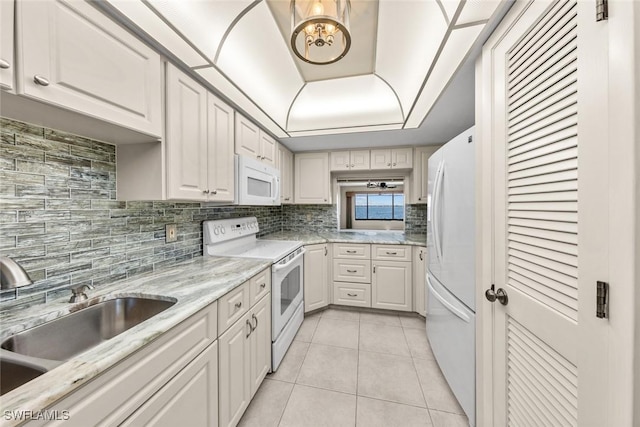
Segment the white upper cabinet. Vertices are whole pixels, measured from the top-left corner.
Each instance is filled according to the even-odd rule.
[[[281,204],[292,204],[294,199],[294,177],[293,172],[294,164],[294,158],[293,153],[280,144],[278,144],[278,153],[276,157],[278,160],[276,167],[281,171]]]
[[[234,168],[233,156],[234,152],[234,110],[221,101],[192,79],[172,65],[167,65],[167,133],[166,140],[167,184],[167,199],[233,202],[235,193]]]
[[[427,204],[428,188],[428,158],[441,146],[437,146],[426,146],[416,147],[415,151],[412,180],[412,195],[411,202],[414,204]]]
[[[234,201],[235,195],[234,143],[234,110],[228,105],[224,103],[209,92],[207,98],[208,105],[207,112],[208,122],[207,131],[208,149],[207,182],[208,200],[221,202]]]
[[[236,130],[235,150],[236,154],[252,157],[272,166],[275,166],[276,150],[276,141],[252,122],[240,114],[236,114],[235,124]]]
[[[378,169],[411,169],[413,166],[413,157],[412,155],[413,149],[409,147],[410,148],[386,149],[381,149],[371,150],[370,159],[371,169],[375,170]]]
[[[295,204],[330,204],[330,182],[329,159],[329,153],[324,152],[318,153],[303,153],[295,155],[295,178],[294,182],[295,192]]]
[[[207,90],[185,74],[172,65],[167,66],[167,133],[166,137],[167,177],[167,199],[182,199],[207,201],[208,197],[206,192],[208,180],[207,173],[208,164],[207,111]]]
[[[12,90],[16,87],[14,83],[15,67],[14,42],[14,1],[0,1],[0,88],[7,90]]]
[[[331,171],[370,170],[370,150],[359,150],[357,151],[336,151],[330,153],[330,159]]]
[[[157,53],[88,3],[77,1],[52,0],[47,2],[31,1],[17,2],[17,56],[20,60],[17,93],[76,112],[90,116],[156,137],[162,136],[161,59]],[[5,27],[3,22],[3,44]]]

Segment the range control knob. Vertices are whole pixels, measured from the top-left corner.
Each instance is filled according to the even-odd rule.
[[[225,234],[226,233],[226,229],[225,227],[221,227],[221,229],[220,229],[222,234]]]
[[[214,229],[214,233],[215,235],[219,235],[220,230],[219,227],[215,227]]]

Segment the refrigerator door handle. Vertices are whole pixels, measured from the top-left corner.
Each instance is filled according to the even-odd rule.
[[[436,298],[441,303],[450,311],[462,320],[469,323],[471,319],[467,314],[461,311],[454,306],[450,303],[435,290],[428,275],[427,276],[427,281],[429,290]]]
[[[432,210],[432,214],[431,216],[433,224],[434,244],[438,260],[442,260],[442,252],[440,238],[440,229],[439,225],[440,219],[439,210],[441,201],[440,194],[442,182],[444,178],[444,160],[439,165],[434,184]]]

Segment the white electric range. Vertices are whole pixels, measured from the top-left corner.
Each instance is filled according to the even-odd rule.
[[[224,256],[272,260],[272,371],[276,371],[304,319],[303,284],[303,256],[305,251],[300,241],[290,241],[258,239],[259,226],[256,217],[239,218],[205,221],[203,225],[203,255],[208,256]]]

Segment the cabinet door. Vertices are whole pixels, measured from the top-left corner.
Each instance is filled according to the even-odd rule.
[[[218,425],[218,346],[215,342],[205,350],[125,421],[122,426],[132,426],[151,425],[159,427],[171,427],[181,425],[186,425],[196,427],[214,427]]]
[[[350,168],[352,170],[370,170],[370,150],[360,150],[358,151],[350,151],[350,163],[351,161]]]
[[[260,131],[258,127],[240,114],[235,114],[235,150],[236,154],[243,155],[257,159],[261,158],[260,149]]]
[[[330,171],[345,171],[350,170],[350,151],[336,151],[330,153]]]
[[[208,140],[208,181],[207,188],[210,201],[234,201],[235,195],[234,143],[234,110],[229,106],[221,101],[209,92],[207,96],[208,102],[207,112],[208,122],[207,130]]]
[[[295,155],[295,179],[294,183],[295,191],[295,204],[330,204],[330,183],[329,160],[329,153],[325,152],[323,153],[304,153]]]
[[[328,294],[328,244],[318,244],[314,245],[305,246],[306,252],[304,255],[304,293],[305,313],[314,310],[328,306],[329,301]]]
[[[380,149],[378,150],[370,150],[370,165],[371,169],[387,169],[391,168],[391,149]]]
[[[391,150],[391,157],[392,163],[391,167],[395,169],[411,169],[413,166],[413,148],[403,148],[399,149],[395,149]]]
[[[293,153],[283,148],[281,155],[281,202],[284,204],[292,204],[294,199],[293,162],[294,160]]]
[[[269,165],[275,166],[276,162],[276,146],[277,142],[270,136],[266,133],[260,129],[260,160]]]
[[[251,397],[250,358],[250,335],[251,329],[249,312],[229,328],[218,340],[219,350],[219,423],[220,427],[236,426],[248,405]]]
[[[412,203],[417,204],[427,204],[428,188],[428,158],[441,146],[437,146],[417,147],[415,151],[412,179]]]
[[[271,367],[271,298],[269,293],[262,298],[251,310],[251,318],[249,319],[252,324],[253,330],[250,335],[250,368],[251,390],[251,397],[254,396]]]
[[[373,263],[372,286],[372,308],[390,309],[402,311],[412,311],[412,271],[411,262],[381,261],[376,261]]]
[[[167,198],[172,199],[201,200],[207,200],[207,152],[207,90],[185,74],[169,63],[167,69],[167,134],[166,139],[167,153]]]
[[[160,56],[150,48],[88,3],[83,1],[72,1],[53,0],[44,2],[38,1],[21,1],[16,3],[18,10],[19,57],[21,62],[18,92],[32,98],[88,115],[157,137],[162,136],[161,61]]]
[[[0,2],[0,88],[6,90],[10,90],[14,89],[14,74],[15,66],[14,43],[14,1],[9,1],[5,0]]]
[[[426,287],[426,247],[414,247],[413,254],[413,310],[422,316],[426,316],[426,294],[427,296]]]

